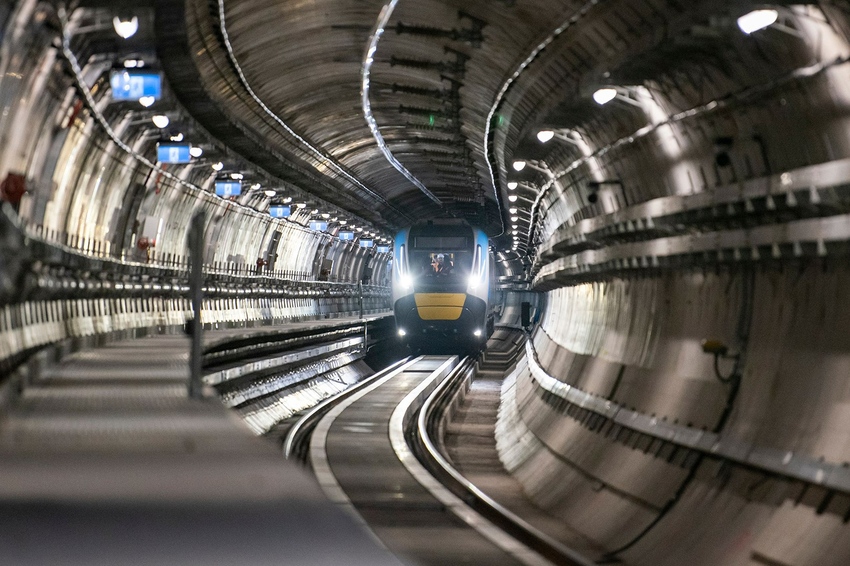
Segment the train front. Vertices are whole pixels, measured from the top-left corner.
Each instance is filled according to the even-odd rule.
[[[484,232],[461,223],[436,221],[402,230],[394,241],[393,300],[398,336],[416,349],[450,349],[454,351],[479,348],[486,340],[490,330],[487,323],[489,287],[488,240]]]

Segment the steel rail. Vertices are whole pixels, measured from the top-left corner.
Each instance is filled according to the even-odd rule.
[[[327,398],[302,415],[290,428],[286,434],[283,446],[283,451],[286,458],[290,459],[294,456],[306,462],[309,446],[310,436],[321,418],[344,399],[372,383],[392,373],[405,364],[411,361],[412,357],[407,357],[400,360],[334,396]]]
[[[570,566],[592,566],[592,562],[536,528],[494,500],[467,479],[451,465],[434,440],[439,434],[440,421],[460,389],[474,374],[476,366],[474,358],[465,358],[448,377],[439,384],[425,401],[417,416],[415,434],[410,435],[411,448],[429,472],[470,507],[516,540],[554,563]]]

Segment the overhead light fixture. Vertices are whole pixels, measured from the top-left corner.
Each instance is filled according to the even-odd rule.
[[[341,220],[339,220],[339,224],[344,226],[345,225],[347,224],[347,221],[343,219]]]
[[[124,68],[139,68],[144,67],[144,61],[137,59],[128,59],[123,62]]]
[[[774,9],[758,9],[745,14],[737,19],[737,24],[743,33],[750,34],[770,26],[776,22],[778,18],[778,11]]]
[[[518,225],[516,224],[512,224],[512,229],[517,229]]]
[[[268,189],[264,191],[265,196],[269,197],[273,197],[276,195],[276,191],[271,189]]]
[[[138,30],[139,24],[138,17],[134,16],[128,19],[122,19],[117,16],[113,18],[113,25],[116,32],[122,38],[126,39],[134,35]]]
[[[286,197],[283,199],[283,203],[285,204],[289,203],[293,200],[292,197]]]
[[[513,194],[508,196],[508,200],[511,202],[515,202],[518,200],[518,196]]]
[[[153,96],[144,96],[138,99],[139,103],[144,107],[147,108],[151,106],[156,102],[156,98]]]
[[[299,209],[303,209],[307,207],[306,203],[297,203],[296,206]]]
[[[517,222],[518,220],[518,216],[512,216],[511,219],[512,222]]]
[[[230,174],[230,178],[234,180],[241,180],[244,178],[243,174],[236,172]]]
[[[161,129],[166,128],[170,122],[169,118],[165,115],[154,115],[151,119],[155,126]]]
[[[197,158],[203,155],[203,150],[201,147],[195,146],[191,146],[189,150],[190,155]]]
[[[363,232],[363,228],[361,227],[357,227],[356,230],[358,232]]]
[[[510,214],[516,214],[518,210],[517,208],[510,208],[509,210]]]
[[[518,184],[517,182],[513,181],[507,183],[507,186],[509,190],[514,190],[517,188]]]
[[[546,143],[555,137],[555,131],[546,129],[544,130],[540,130],[537,134],[537,139],[542,143]]]
[[[212,165],[212,169],[216,171],[220,171],[222,170],[224,166],[222,162],[218,162]]]
[[[614,88],[605,87],[607,88],[601,88],[595,91],[592,96],[595,102],[600,105],[604,105],[608,103],[614,99],[617,95],[617,90]]]
[[[526,167],[526,161],[522,160],[514,160],[512,164],[513,169],[518,172],[522,170]]]
[[[328,213],[322,213],[321,216],[324,219],[328,219],[330,218],[330,214]]]
[[[179,142],[183,141],[184,137],[182,133],[177,134],[169,137],[170,141],[175,142]]]

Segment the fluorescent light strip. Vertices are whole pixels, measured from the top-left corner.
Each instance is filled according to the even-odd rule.
[[[89,110],[95,119],[108,135],[114,144],[131,157],[166,178],[181,186],[197,191],[208,198],[222,199],[216,195],[212,195],[201,187],[185,180],[167,171],[134,150],[124,142],[120,138],[100,111],[96,101],[91,93],[92,89],[86,82],[78,60],[70,47],[71,35],[69,31],[69,24],[67,13],[60,11],[60,18],[62,26],[62,53],[71,66],[77,86],[84,97]],[[231,201],[228,205],[238,209],[243,213],[270,221],[274,220],[254,209],[237,202]],[[289,223],[302,231],[307,232],[306,228],[296,223]]]
[[[490,154],[488,140],[490,136],[491,124],[496,112],[508,90],[530,64],[536,59],[539,54],[561,34],[581,19],[591,8],[597,4],[599,0],[591,0],[583,5],[575,14],[553,31],[550,35],[534,48],[527,58],[521,63],[510,77],[503,84],[496,97],[486,119],[484,137],[485,156],[488,167],[495,196],[497,202],[502,203],[496,184],[493,163]],[[502,225],[502,232],[496,236],[504,234],[505,226],[500,214],[500,221]]]
[[[378,43],[393,12],[399,0],[390,0],[382,9],[372,33],[370,40],[363,62],[361,76],[362,80],[361,91],[363,113],[372,134],[380,150],[390,164],[403,175],[415,186],[429,198],[437,204],[442,206],[442,201],[430,191],[397,160],[386,144],[371,110],[371,106],[369,98],[370,78],[370,73]]]
[[[218,0],[220,29],[228,56],[236,71],[242,85],[257,104],[262,108],[265,113],[283,128],[286,132],[292,136],[308,149],[322,164],[335,170],[348,180],[378,200],[384,205],[398,214],[405,217],[410,218],[407,214],[395,207],[380,195],[367,187],[359,180],[349,173],[339,164],[294,131],[258,97],[247,80],[232,48],[226,26],[226,19],[224,5],[224,0]]]
[[[672,125],[694,117],[709,114],[729,107],[736,103],[746,103],[747,99],[754,97],[800,79],[813,77],[829,69],[850,63],[850,56],[827,62],[819,62],[812,65],[796,69],[770,83],[753,86],[724,97],[678,113],[670,116],[663,122],[647,124],[631,134],[620,138],[588,155],[578,158],[560,172],[556,172],[540,189],[531,210],[531,222],[528,233],[529,241],[535,224],[535,220],[540,202],[552,186],[560,179],[592,159],[603,156],[609,152],[626,145],[632,144],[662,127]]]

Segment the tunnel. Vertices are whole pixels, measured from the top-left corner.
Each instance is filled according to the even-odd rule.
[[[840,566],[850,562],[850,4],[840,0],[801,2],[634,0],[6,0],[0,7],[0,553],[9,564],[549,564]],[[493,322],[481,352],[413,352],[393,316],[394,288],[403,272],[399,234],[426,221],[473,227],[487,236]],[[409,440],[417,426],[437,440]]]

